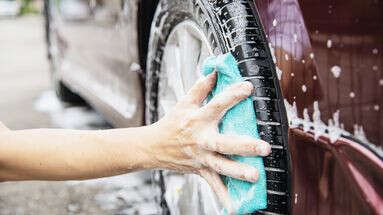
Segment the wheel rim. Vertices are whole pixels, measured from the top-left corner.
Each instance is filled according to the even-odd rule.
[[[164,47],[164,51],[161,63],[161,71],[159,75],[158,96],[158,115],[161,119],[176,103],[193,85],[202,75],[200,69],[205,59],[214,53],[205,35],[196,23],[190,20],[186,20],[176,25],[171,32]],[[210,187],[202,178],[197,175],[190,174],[185,175],[169,171],[160,171],[157,177],[161,178],[164,187],[161,188],[163,193],[162,198],[166,199],[166,204],[172,214],[221,214],[222,208],[216,200],[214,193],[210,191]]]
[[[214,53],[206,37],[194,21],[187,20],[180,23],[173,29],[169,36],[164,49],[164,54],[162,59],[159,85],[158,100],[158,112],[160,117],[166,114],[176,103],[192,86],[202,75],[200,72],[200,67],[205,59]]]

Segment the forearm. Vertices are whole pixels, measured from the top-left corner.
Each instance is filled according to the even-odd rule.
[[[151,126],[147,127],[93,131],[83,131],[52,129],[42,129],[0,132],[0,180],[58,180],[85,179],[116,175],[142,169],[153,168],[157,167],[155,163],[152,159],[150,146],[155,132]]]

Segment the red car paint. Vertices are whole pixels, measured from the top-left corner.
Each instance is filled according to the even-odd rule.
[[[291,104],[295,101],[298,111],[298,116],[304,119],[303,112],[306,107],[310,116],[313,112],[313,102],[318,101],[322,121],[326,123],[333,118],[333,113],[339,110],[339,119],[345,131],[350,132],[332,143],[327,135],[322,135],[316,141],[313,132],[304,132],[302,128],[289,128],[289,149],[291,157],[291,214],[383,214],[383,160],[371,143],[382,147],[383,109],[383,70],[383,2],[374,0],[362,1],[353,0],[349,1],[333,0],[322,1],[316,0],[301,1],[293,0],[260,0],[255,2],[266,34],[270,44],[275,50],[276,64],[283,71],[280,83],[285,98]],[[332,71],[333,66],[339,68]]]

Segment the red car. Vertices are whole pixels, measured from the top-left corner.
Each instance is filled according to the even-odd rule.
[[[58,95],[63,101],[74,102],[85,100],[116,127],[136,126],[155,122],[168,111],[201,75],[198,69],[207,56],[231,52],[236,59],[243,77],[255,85],[253,97],[260,136],[272,144],[272,154],[264,159],[267,177],[268,208],[260,214],[383,214],[383,112],[383,2],[378,0],[357,1],[327,0],[257,0],[162,0],[158,1],[132,0],[45,0],[45,10],[48,51],[54,83]],[[153,179],[163,214],[219,214],[222,208],[205,181],[196,175],[183,175],[166,171],[155,171]]]

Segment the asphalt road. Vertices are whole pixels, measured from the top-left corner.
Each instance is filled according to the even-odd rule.
[[[76,129],[109,128],[104,120],[94,111],[84,107],[71,107],[58,101],[50,87],[49,67],[46,57],[43,30],[43,18],[38,16],[32,16],[14,19],[0,19],[0,120],[7,126],[12,129],[51,128],[72,128]],[[12,182],[0,183],[0,215],[29,214],[49,215],[58,214],[156,214],[156,206],[153,201],[151,186],[145,180],[147,173],[139,173],[105,179],[80,182]]]

